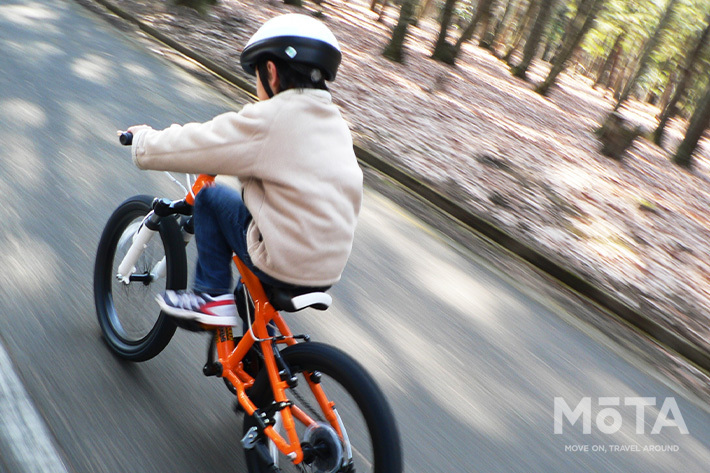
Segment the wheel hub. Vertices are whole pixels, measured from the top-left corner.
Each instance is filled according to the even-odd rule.
[[[342,444],[337,434],[333,428],[326,424],[322,423],[317,423],[306,430],[304,437],[304,453],[306,457],[303,461],[310,465],[314,473],[337,473],[340,469],[343,463],[343,449]]]

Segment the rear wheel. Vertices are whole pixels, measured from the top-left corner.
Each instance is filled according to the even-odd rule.
[[[168,317],[161,313],[155,301],[156,295],[168,289],[185,289],[187,282],[187,267],[184,243],[177,220],[172,217],[163,218],[160,223],[158,234],[153,236],[136,264],[136,271],[128,283],[123,283],[116,277],[119,265],[132,243],[134,236],[146,215],[151,211],[153,197],[142,195],[130,198],[121,204],[110,217],[105,227],[99,243],[94,270],[94,295],[97,315],[104,339],[114,353],[122,358],[132,361],[145,361],[159,354],[170,341],[176,329],[175,323]],[[156,265],[164,259],[165,266],[162,277],[151,276],[151,272],[155,273]]]
[[[297,386],[286,391],[287,398],[314,420],[316,425],[307,427],[296,421],[300,442],[310,451],[307,460],[296,466],[263,437],[260,441],[266,443],[269,453],[280,472],[348,473],[400,473],[402,469],[401,449],[394,417],[384,395],[371,377],[358,362],[337,348],[317,343],[301,343],[284,349],[281,354],[286,364],[298,379]],[[326,419],[309,386],[308,379],[318,380],[329,400],[335,403],[336,410],[344,436],[340,437]],[[265,370],[261,370],[249,397],[261,408],[271,405],[273,398]],[[274,472],[255,449],[245,449],[249,473]],[[248,434],[256,424],[252,417],[246,416],[244,420],[244,435]],[[287,436],[279,422],[280,414],[275,414],[276,428],[283,437]]]

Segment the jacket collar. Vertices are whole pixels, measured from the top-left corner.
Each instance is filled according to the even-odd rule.
[[[310,89],[307,88],[303,89],[291,89],[278,93],[271,99],[280,97],[283,98],[288,98],[288,97],[296,94],[300,95],[304,95],[325,103],[332,103],[332,98],[330,92],[325,90],[317,89]]]

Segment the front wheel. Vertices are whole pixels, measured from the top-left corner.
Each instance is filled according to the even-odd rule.
[[[151,211],[153,197],[142,195],[130,198],[121,204],[110,217],[105,227],[99,243],[94,270],[94,296],[97,315],[104,339],[113,352],[122,358],[132,361],[144,361],[152,358],[162,351],[172,337],[176,329],[175,323],[160,311],[155,301],[156,295],[168,289],[184,289],[187,284],[187,266],[184,242],[177,220],[171,217],[165,217],[160,221],[158,233],[151,238],[136,264],[136,271],[127,284],[117,279],[118,267],[133,242],[133,238],[147,214]],[[154,269],[164,264],[165,269],[158,271]]]
[[[310,342],[297,344],[280,351],[284,362],[298,379],[298,385],[285,391],[289,401],[309,415],[317,424],[308,427],[296,421],[301,446],[308,445],[311,451],[310,458],[299,465],[295,465],[278,451],[274,445],[264,439],[276,467],[282,472],[347,473],[402,473],[402,461],[399,436],[393,414],[382,392],[371,377],[359,363],[339,349],[323,344]],[[339,435],[327,421],[309,385],[308,380],[317,380],[329,401],[335,402],[335,410],[340,420],[343,435]],[[262,370],[256,380],[250,396],[257,406],[264,407],[271,405],[273,398],[266,370]],[[245,449],[248,471],[252,473],[260,473],[276,471],[269,467],[256,449]],[[253,418],[246,416],[244,420],[244,435],[248,434],[255,425]],[[275,423],[279,431],[278,413]],[[287,435],[281,427],[280,435]]]

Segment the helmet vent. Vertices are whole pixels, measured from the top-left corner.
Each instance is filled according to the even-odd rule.
[[[286,55],[288,55],[292,60],[297,54],[297,53],[296,49],[290,46],[288,46],[284,51]]]

